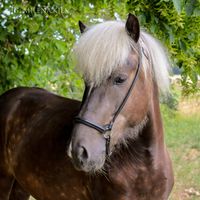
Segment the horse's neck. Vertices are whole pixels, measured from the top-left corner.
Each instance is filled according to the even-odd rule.
[[[160,110],[159,99],[159,95],[157,85],[156,87],[156,83],[153,88],[153,94],[152,92],[151,102],[149,108],[149,120],[147,126],[148,124],[149,128],[144,129],[142,134],[143,134],[145,138],[145,135],[149,134],[151,138],[151,140],[149,144],[150,145],[151,153],[153,157],[155,162],[157,163],[157,159],[164,158],[165,150],[164,137],[164,133],[162,119]]]
[[[144,198],[136,196],[144,193],[148,194],[146,199],[151,199],[160,200],[165,187],[165,172],[163,171],[163,167],[165,163],[165,150],[163,138],[163,130],[158,97],[157,90],[155,90],[151,100],[148,115],[148,121],[146,125],[140,133],[139,132],[138,138],[132,140],[128,142],[127,146],[121,146],[111,157],[108,166],[107,176],[113,189],[116,187],[116,191],[124,191],[132,197],[131,199],[144,199]],[[159,192],[162,193],[157,195],[158,197],[154,198],[151,193],[155,193],[154,188],[159,188]],[[129,199],[128,197],[123,199]]]
[[[148,121],[144,128],[139,134],[138,138],[133,140],[129,142],[127,147],[122,146],[118,153],[116,153],[116,156],[113,156],[113,167],[117,166],[116,169],[120,166],[123,172],[123,167],[125,172],[128,167],[131,171],[131,168],[137,170],[141,168],[147,168],[145,169],[153,168],[151,169],[163,167],[162,166],[165,159],[165,146],[164,141],[162,121],[161,116],[159,104],[158,92],[157,87],[154,87],[153,95],[152,95],[149,108],[148,117]]]

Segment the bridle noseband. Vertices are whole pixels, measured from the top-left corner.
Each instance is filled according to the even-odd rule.
[[[133,80],[127,92],[127,93],[122,102],[115,113],[112,119],[108,124],[104,125],[103,126],[90,121],[79,116],[75,117],[74,122],[75,123],[77,123],[85,125],[96,130],[102,134],[106,141],[106,155],[109,155],[110,153],[109,149],[110,143],[111,131],[114,123],[117,117],[123,108],[125,104],[127,101],[128,97],[129,97],[131,92],[135,85],[136,81],[138,77],[139,71],[141,67],[141,51],[139,51],[139,61],[135,75]]]

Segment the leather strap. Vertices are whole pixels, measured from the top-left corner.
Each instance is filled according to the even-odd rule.
[[[134,88],[136,81],[138,77],[139,71],[141,67],[141,51],[140,49],[139,61],[137,69],[133,80],[127,92],[127,93],[122,102],[115,113],[111,121],[107,124],[102,126],[98,124],[87,119],[85,119],[79,116],[75,117],[74,122],[77,123],[85,125],[96,130],[102,134],[106,141],[106,155],[109,155],[110,151],[109,149],[110,143],[111,131],[114,123],[117,117],[123,108],[129,97],[133,88]]]

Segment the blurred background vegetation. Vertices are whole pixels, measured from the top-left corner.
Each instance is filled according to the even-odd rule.
[[[195,92],[200,89],[197,87],[200,71],[200,0],[120,0],[101,0],[97,1],[93,0],[59,0],[51,1],[43,0],[21,1],[1,0],[0,7],[0,94],[6,90],[18,86],[33,86],[42,87],[62,95],[80,99],[82,95],[83,84],[80,78],[74,71],[74,66],[70,55],[72,46],[78,38],[80,34],[78,28],[77,21],[81,20],[88,25],[100,22],[103,20],[118,19],[125,20],[129,11],[139,17],[142,27],[161,40],[163,44],[167,47],[173,67],[179,70],[182,77],[181,81],[185,92]]]

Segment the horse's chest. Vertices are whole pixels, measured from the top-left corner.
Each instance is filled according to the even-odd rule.
[[[164,196],[166,185],[166,179],[163,174],[162,176],[160,173],[152,173],[154,174],[148,173],[144,174],[139,174],[137,178],[131,184],[131,181],[127,191],[130,193],[130,197],[132,197],[128,199],[145,200],[164,200]]]
[[[91,189],[92,193],[93,199],[98,200],[165,200],[164,196],[166,185],[166,179],[164,175],[158,171],[159,172],[154,172],[140,171],[141,172],[131,174],[127,175],[118,173],[115,178],[113,178],[109,181],[105,179],[103,185],[102,183],[102,179],[100,180],[95,181],[95,183]]]

